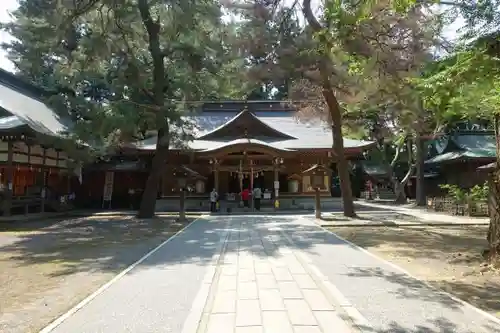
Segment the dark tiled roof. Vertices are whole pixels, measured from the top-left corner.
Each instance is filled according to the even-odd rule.
[[[24,83],[22,87],[20,81],[14,77],[10,82],[5,73],[0,75],[0,108],[8,112],[11,116],[6,117],[0,119],[0,128],[3,130],[13,129],[24,125],[38,133],[51,136],[60,136],[63,132],[67,132],[69,128],[68,123],[63,121],[57,114],[40,100],[36,94],[41,91],[33,87],[31,92],[28,88],[30,86]],[[13,117],[18,118],[15,121]]]
[[[286,111],[261,111],[253,114],[263,123],[276,130],[297,139],[280,140],[265,137],[253,138],[267,143],[276,149],[288,150],[301,149],[316,149],[321,148],[328,149],[332,147],[333,141],[331,131],[326,124],[316,120],[308,121],[301,121],[296,117],[294,112]],[[205,112],[190,116],[186,116],[185,120],[190,122],[195,128],[194,134],[195,138],[210,132],[234,118],[241,110],[233,112],[228,111],[218,112]],[[219,139],[214,141],[210,140],[195,140],[189,142],[189,148],[199,151],[203,151],[211,148],[215,145],[227,144],[230,140]],[[373,145],[373,142],[369,141],[356,140],[344,138],[344,144],[345,148],[361,148]],[[144,150],[154,150],[156,147],[156,136],[139,142],[134,145],[139,149]],[[175,150],[178,147],[170,147]]]
[[[496,144],[494,134],[490,132],[458,132],[451,135],[441,137],[440,139],[435,142],[436,150],[438,154],[428,159],[425,163],[430,164],[434,164],[461,160],[490,159],[496,158]]]
[[[260,136],[264,135],[269,138],[285,140],[290,139],[297,139],[270,126],[257,117],[251,111],[246,110],[240,112],[229,121],[214,129],[198,137],[197,140],[216,140],[223,137],[232,138],[240,138],[242,129],[247,136],[254,137],[252,133],[259,133]],[[232,128],[236,130],[231,132]]]

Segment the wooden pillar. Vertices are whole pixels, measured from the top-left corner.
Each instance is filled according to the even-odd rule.
[[[58,174],[57,175],[58,181],[57,186],[58,188],[56,189],[59,193],[59,185],[60,187],[61,181],[61,175],[59,167],[60,149],[56,149],[56,166]]]
[[[243,177],[242,164],[242,160],[240,160],[239,165],[239,175],[238,173],[240,189],[240,194],[243,190]],[[240,201],[242,202],[241,198],[241,194],[240,197]]]
[[[250,160],[250,182],[251,200],[251,210],[254,211],[254,204],[253,187],[254,178],[253,167],[253,162],[254,161]]]
[[[273,172],[274,174],[273,181],[274,199],[274,205],[275,209],[278,209],[279,207],[279,188],[276,188],[276,182],[279,182],[279,170],[277,165],[275,164]]]
[[[210,160],[210,164],[212,164],[212,170],[214,174],[214,183],[213,187],[214,187],[216,191],[220,196],[219,189],[219,162],[216,158]],[[213,189],[209,189],[210,191]]]
[[[41,200],[41,213],[45,212],[46,193],[47,177],[46,165],[47,153],[47,149],[45,146],[41,146],[43,150],[42,157],[42,162],[41,171],[42,179]]]
[[[214,187],[217,193],[219,193],[219,169],[217,165],[215,165],[214,168]]]
[[[3,214],[5,216],[10,216],[11,212],[13,192],[13,140],[9,138],[8,143],[8,153],[6,171],[6,181],[5,196]]]
[[[321,211],[320,194],[320,189],[316,187],[315,190],[315,218],[320,219],[321,217]]]
[[[186,220],[185,208],[186,194],[186,190],[185,188],[181,188],[180,191],[180,198],[179,215],[179,219],[181,222]]]

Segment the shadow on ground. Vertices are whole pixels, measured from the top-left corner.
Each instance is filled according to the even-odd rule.
[[[365,248],[372,248],[384,245],[391,244],[398,249],[399,255],[411,258],[442,258],[443,252],[454,253],[453,257],[449,259],[454,263],[473,264],[479,264],[484,261],[480,251],[487,247],[486,234],[489,226],[460,226],[434,227],[429,226],[415,227],[359,227],[329,227],[328,229],[357,244]]]
[[[175,217],[149,219],[139,219],[129,216],[114,217],[96,217],[64,219],[25,223],[24,226],[11,226],[8,231],[0,231],[0,263],[6,260],[25,266],[41,264],[53,264],[58,267],[47,274],[56,276],[98,270],[115,271],[127,266],[141,257],[145,253],[185,226],[185,224],[175,223]]]
[[[6,260],[13,260],[19,265],[31,265],[43,263],[63,263],[63,269],[52,274],[64,275],[77,272],[94,270],[115,271],[132,263],[184,225],[176,225],[172,219],[164,219],[142,220],[130,217],[99,217],[70,219],[41,230],[37,233],[18,234],[10,237],[15,237],[0,247],[0,252]],[[251,237],[238,248],[252,252],[256,255],[279,256],[280,247],[294,247],[314,254],[318,247],[325,246],[353,256],[352,260],[366,257],[358,248],[315,226],[298,223],[295,219],[284,216],[267,216],[234,218],[230,216],[201,218],[173,240],[158,253],[145,260],[138,269],[146,269],[153,267],[169,269],[176,265],[190,264],[207,265],[211,260],[225,231],[229,229],[237,230],[241,237]],[[420,282],[404,274],[396,272],[378,261],[370,261],[370,265],[363,267],[352,261],[353,267],[349,267],[349,275],[355,282],[358,277],[378,278],[387,282],[391,294],[402,300],[415,299],[428,304],[439,304],[444,308],[459,312],[463,311],[463,305],[444,294],[436,292]],[[452,323],[437,320],[430,323],[429,328],[423,326],[413,331],[398,327],[395,323],[390,329],[376,332],[444,333],[455,332]],[[273,238],[273,247],[266,247],[263,255],[261,245],[252,242],[251,235],[244,233],[248,220],[252,225],[252,229],[268,238]],[[419,248],[419,255],[433,255],[434,248],[418,239],[419,230],[411,240],[404,240]],[[373,233],[368,237],[371,246],[383,242],[400,242],[399,237]],[[462,243],[478,241],[483,235],[478,230],[475,237],[471,227],[471,235]],[[434,235],[446,244],[448,238],[457,237],[452,235]],[[282,233],[290,236],[294,243],[290,244],[281,237]],[[236,251],[238,247],[228,247],[229,251]],[[352,259],[336,259],[347,263]],[[486,308],[492,304],[488,301],[483,304]],[[499,295],[489,289],[488,293]],[[334,258],[324,258],[326,262]],[[281,228],[275,228],[277,223]]]
[[[370,327],[365,327],[361,326],[362,331],[366,333],[455,333],[459,331],[459,327],[454,323],[444,318],[441,317],[436,319],[430,320],[429,319],[425,325],[420,325],[413,329],[409,329],[402,326],[394,322],[390,323],[386,329],[378,330],[380,329],[374,329]],[[497,328],[488,324],[485,328],[492,332],[496,332]],[[467,333],[476,333],[475,331],[471,331]]]
[[[487,268],[480,252],[488,246],[485,237],[488,226],[450,226],[446,227],[339,227],[328,228],[338,235],[387,259],[403,266],[415,275],[422,277],[435,287],[452,294],[488,312],[496,314],[500,313],[500,303],[497,296],[500,292],[500,274]],[[403,274],[397,274],[383,270],[367,269],[358,269],[351,272],[351,276],[377,276],[402,286],[397,292],[401,298],[412,297],[418,294],[420,298],[427,298],[426,294],[422,292],[423,286],[417,283],[412,283],[414,280]],[[440,302],[450,299],[446,296]],[[450,307],[455,303],[451,303],[446,305]]]

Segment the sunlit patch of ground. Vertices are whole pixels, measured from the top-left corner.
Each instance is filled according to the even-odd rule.
[[[137,260],[150,250],[184,227],[187,223],[177,223],[175,216],[143,220],[130,216],[97,216],[84,218],[20,223],[9,226],[3,225],[0,235],[0,333],[36,332],[97,289],[119,272]]]
[[[412,274],[482,309],[500,317],[500,303],[497,298],[500,293],[500,275],[497,271],[490,269],[483,259],[481,252],[487,247],[486,236],[488,226],[458,226],[436,227],[421,226],[423,227],[331,227],[327,228],[340,236],[405,269]]]

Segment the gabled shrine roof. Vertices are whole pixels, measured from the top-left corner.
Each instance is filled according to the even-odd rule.
[[[42,102],[40,90],[22,82],[12,74],[0,69],[0,109],[3,109],[4,117],[0,117],[0,130],[9,130],[26,126],[37,133],[52,136],[58,136],[68,131],[68,125],[55,112]]]
[[[243,135],[250,137],[263,137],[279,139],[283,140],[296,139],[296,138],[270,126],[264,122],[253,113],[246,109],[244,109],[230,120],[216,128],[196,138],[199,140],[210,140],[210,141],[224,138],[228,139],[233,138],[239,138]]]
[[[493,159],[496,155],[496,145],[494,133],[487,131],[457,131],[455,133],[441,137],[435,141],[434,146],[438,154],[425,161],[426,164],[434,164],[462,160]]]
[[[265,136],[256,136],[251,138],[262,142],[276,149],[287,150],[316,149],[331,149],[333,142],[331,130],[327,125],[318,120],[302,121],[297,118],[295,112],[289,108],[278,107],[262,109],[258,107],[257,103],[249,104],[249,111],[256,120],[269,128],[269,132],[264,132]],[[198,151],[205,151],[221,145],[227,144],[236,139],[233,137],[225,138],[223,137],[213,138],[207,134],[215,133],[233,120],[242,113],[243,102],[240,109],[233,108],[229,102],[219,105],[225,111],[217,111],[218,103],[211,103],[210,108],[204,108],[204,112],[200,112],[185,117],[193,126],[195,139],[188,144],[188,148]],[[346,149],[353,148],[362,148],[372,146],[374,142],[344,138],[344,145]],[[154,150],[156,146],[156,137],[152,137],[132,145],[141,150]],[[261,104],[273,104],[266,101]],[[245,137],[242,132],[240,137]],[[174,145],[171,149],[177,149]]]
[[[218,150],[229,146],[238,145],[245,145],[250,144],[258,146],[261,146],[273,149],[284,151],[294,151],[286,148],[277,148],[274,144],[264,141],[256,139],[248,138],[240,138],[235,140],[227,141],[211,141],[213,145],[209,148],[202,150],[205,152],[209,152]]]

